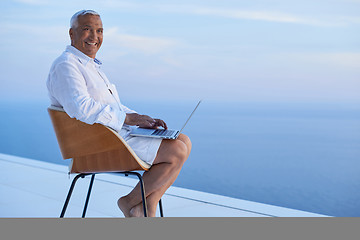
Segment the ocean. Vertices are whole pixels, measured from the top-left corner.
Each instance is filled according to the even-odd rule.
[[[360,217],[360,107],[354,105],[338,104],[242,103],[205,101],[200,106],[184,130],[192,141],[193,147],[191,154],[174,185],[181,187],[279,206],[339,217]],[[47,111],[48,101],[41,102],[0,102],[0,152],[54,163],[67,165],[70,161],[62,159]],[[180,129],[195,106],[197,102],[126,101],[124,104],[140,113],[164,119],[170,128]]]

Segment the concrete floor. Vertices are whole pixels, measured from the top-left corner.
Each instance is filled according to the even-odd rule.
[[[0,154],[0,217],[19,218],[55,218],[59,217],[65,198],[74,175],[68,176],[68,167],[60,165],[3,154]],[[170,187],[163,198],[164,217],[323,217],[324,215],[317,214],[259,203],[176,187]],[[119,197],[128,193],[138,183],[136,179],[113,174],[98,174],[96,177],[86,217],[114,218],[123,217],[122,213],[118,208],[116,202]],[[90,177],[79,180],[76,186],[65,217],[81,217],[84,202]]]

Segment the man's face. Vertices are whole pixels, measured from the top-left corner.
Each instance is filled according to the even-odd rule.
[[[71,40],[71,45],[73,46],[91,58],[95,58],[96,54],[100,47],[102,43],[103,39],[103,31],[102,22],[99,16],[89,14],[83,15],[78,17],[78,24],[76,28],[71,28],[69,32]]]

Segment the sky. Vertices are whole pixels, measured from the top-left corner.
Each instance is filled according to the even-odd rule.
[[[2,54],[0,65],[0,102],[47,100],[46,79],[51,65],[55,58],[59,56],[70,43],[68,34],[70,17],[76,12],[83,9],[93,9],[101,15],[104,28],[104,42],[96,57],[103,61],[103,69],[110,80],[117,86],[121,99],[160,100],[164,101],[206,99],[217,101],[262,102],[336,102],[356,104],[360,103],[360,0],[255,0],[251,1],[227,0],[222,1],[206,0],[157,1],[73,0],[52,1],[46,0],[3,0],[0,21],[2,26],[0,50]],[[154,92],[161,93],[154,96]]]

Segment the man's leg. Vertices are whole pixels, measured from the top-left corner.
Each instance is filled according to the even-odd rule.
[[[173,176],[173,178],[168,181],[167,184],[162,187],[158,190],[155,191],[148,196],[147,195],[147,202],[148,214],[151,218],[156,216],[156,209],[158,205],[159,201],[168,188],[174,183],[182,168],[183,164],[178,168],[178,172],[176,172]],[[143,207],[141,202],[130,210],[130,215],[139,217],[144,216]],[[180,135],[178,139],[183,141],[188,147],[188,151],[186,159],[187,159],[190,153],[191,149],[191,144],[190,139],[183,135]]]
[[[189,155],[191,150],[191,143],[189,139],[186,135],[181,134],[177,140],[164,140],[161,144],[156,157],[152,166],[148,171],[144,173],[143,177],[149,209],[149,215],[154,216],[157,204],[165,192],[175,180]],[[138,209],[137,205],[142,204],[142,201],[140,189],[140,185],[139,184],[127,195],[118,200],[118,205],[126,217],[137,216]],[[134,207],[132,213],[129,211]]]
[[[158,190],[155,191],[148,196],[147,196],[146,200],[148,213],[149,217],[155,217],[156,215],[156,211],[159,201],[168,188],[173,184],[177,177],[180,172],[181,168],[179,170],[169,182]],[[130,215],[133,217],[140,217],[144,216],[143,208],[143,204],[141,201],[139,204],[133,207],[130,211]]]

